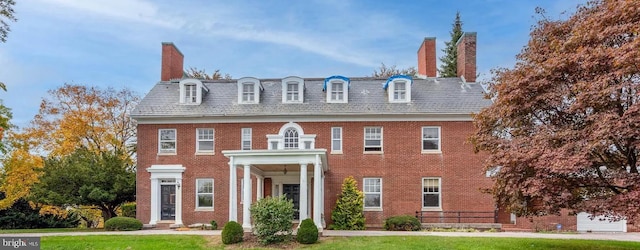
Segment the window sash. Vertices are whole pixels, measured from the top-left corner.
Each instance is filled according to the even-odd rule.
[[[382,200],[381,201],[382,191],[382,178],[364,178],[363,184],[364,204],[364,208],[381,208],[381,204]]]
[[[197,129],[197,151],[200,152],[213,152],[214,150],[214,129]]]
[[[294,128],[290,128],[284,131],[284,149],[298,149],[299,147],[299,136],[298,131]]]
[[[365,127],[364,144],[365,151],[382,151],[382,128],[380,127]]]
[[[162,153],[175,153],[176,149],[176,130],[174,129],[160,129],[159,132],[159,152]]]
[[[287,101],[298,101],[299,99],[298,83],[288,83],[287,86]]]
[[[440,127],[423,127],[422,130],[422,150],[426,151],[429,150],[433,150],[435,151],[440,150]]]
[[[394,100],[405,100],[406,98],[406,82],[395,82],[394,85]]]
[[[247,83],[243,84],[243,101],[246,102],[254,102],[255,100],[255,87],[253,83]]]
[[[196,103],[197,101],[197,91],[196,85],[190,84],[186,85],[185,86],[185,102],[192,103]]]
[[[196,179],[196,208],[213,208],[213,179]]]
[[[423,178],[422,184],[423,204],[423,208],[438,208],[442,205],[440,203],[441,189],[441,182],[440,178]]]
[[[252,148],[252,129],[250,128],[242,128],[242,136],[241,134],[242,139],[241,146],[242,150],[251,150]]]
[[[332,151],[341,151],[342,149],[342,128],[340,127],[333,127],[332,130]]]
[[[331,88],[331,100],[340,101],[344,100],[344,93],[343,86],[344,86],[342,82],[333,82]]]

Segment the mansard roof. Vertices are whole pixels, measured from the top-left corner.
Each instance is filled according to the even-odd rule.
[[[350,78],[349,99],[348,103],[326,103],[326,93],[322,91],[325,83],[325,78],[304,78],[304,103],[282,103],[282,79],[259,79],[264,89],[257,104],[239,104],[237,96],[237,80],[202,80],[203,84],[210,90],[204,97],[200,105],[184,105],[179,102],[179,85],[177,81],[159,81],[142,100],[131,114],[136,119],[152,118],[207,117],[291,116],[364,115],[440,114],[466,114],[477,113],[483,108],[490,105],[491,101],[485,98],[485,92],[479,83],[465,83],[459,78],[414,78],[411,90],[411,101],[407,103],[389,103],[386,90],[382,88],[388,78]]]

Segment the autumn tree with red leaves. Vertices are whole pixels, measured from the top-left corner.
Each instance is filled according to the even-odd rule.
[[[640,151],[640,0],[601,0],[587,3],[566,20],[551,20],[544,18],[533,27],[528,44],[517,57],[514,68],[494,70],[493,77],[488,84],[489,94],[494,103],[475,116],[476,133],[471,139],[477,150],[487,152],[489,156],[485,168],[489,170],[497,168],[494,185],[490,190],[499,205],[519,215],[532,216],[559,213],[561,209],[603,215],[615,221],[624,217],[631,221],[640,221],[640,179],[638,158]]]

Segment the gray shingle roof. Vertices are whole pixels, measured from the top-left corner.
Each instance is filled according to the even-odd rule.
[[[464,84],[460,78],[439,78],[415,79],[411,89],[412,100],[408,103],[389,103],[387,93],[383,88],[386,78],[351,78],[351,83],[348,95],[348,103],[326,103],[326,93],[322,91],[324,78],[305,78],[304,103],[298,104],[282,103],[281,79],[260,79],[264,90],[261,94],[259,104],[238,104],[237,80],[227,80],[203,81],[204,85],[211,90],[204,96],[201,105],[187,105],[179,103],[179,82],[160,82],[156,84],[133,111],[132,116],[137,119],[148,117],[182,117],[280,115],[302,115],[311,116],[315,115],[362,114],[370,115],[381,114],[464,114],[477,113],[483,108],[491,104],[490,100],[484,98],[485,93],[480,84]]]

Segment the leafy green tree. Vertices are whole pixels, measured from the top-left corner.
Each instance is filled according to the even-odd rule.
[[[15,1],[13,0],[0,0],[0,42],[6,42],[6,38],[10,29],[9,24],[6,22],[13,21],[17,21],[17,20],[14,15],[14,11],[13,6],[15,5]]]
[[[417,71],[415,67],[411,67],[403,69],[399,69],[396,65],[388,66],[390,67],[386,66],[383,62],[381,65],[378,69],[375,69],[372,75],[372,77],[377,77],[381,78],[390,77],[396,75],[405,75],[412,76],[416,75]]]
[[[353,177],[349,176],[343,181],[341,194],[339,194],[337,202],[331,216],[333,222],[332,229],[339,230],[365,230],[365,220],[363,211],[364,205],[364,195],[361,191],[357,189],[357,182]]]
[[[78,205],[94,206],[101,210],[104,221],[116,216],[116,211],[123,203],[135,201],[135,172],[132,166],[126,160],[122,158],[120,153],[110,152],[96,152],[81,148],[67,156],[51,156],[45,160],[40,181],[31,189],[31,198],[35,201],[46,204],[61,206]]]
[[[457,77],[457,42],[463,34],[462,25],[463,24],[460,17],[460,13],[459,10],[456,14],[455,20],[452,25],[452,31],[450,31],[451,40],[446,42],[445,43],[446,47],[442,50],[445,54],[439,59],[442,63],[440,68],[438,71],[441,77]]]
[[[206,69],[199,69],[196,67],[191,67],[185,72],[188,77],[193,78],[207,80],[232,79],[232,76],[228,73],[223,75],[223,73],[221,73],[219,69],[214,70],[214,72],[210,74],[206,73]]]

